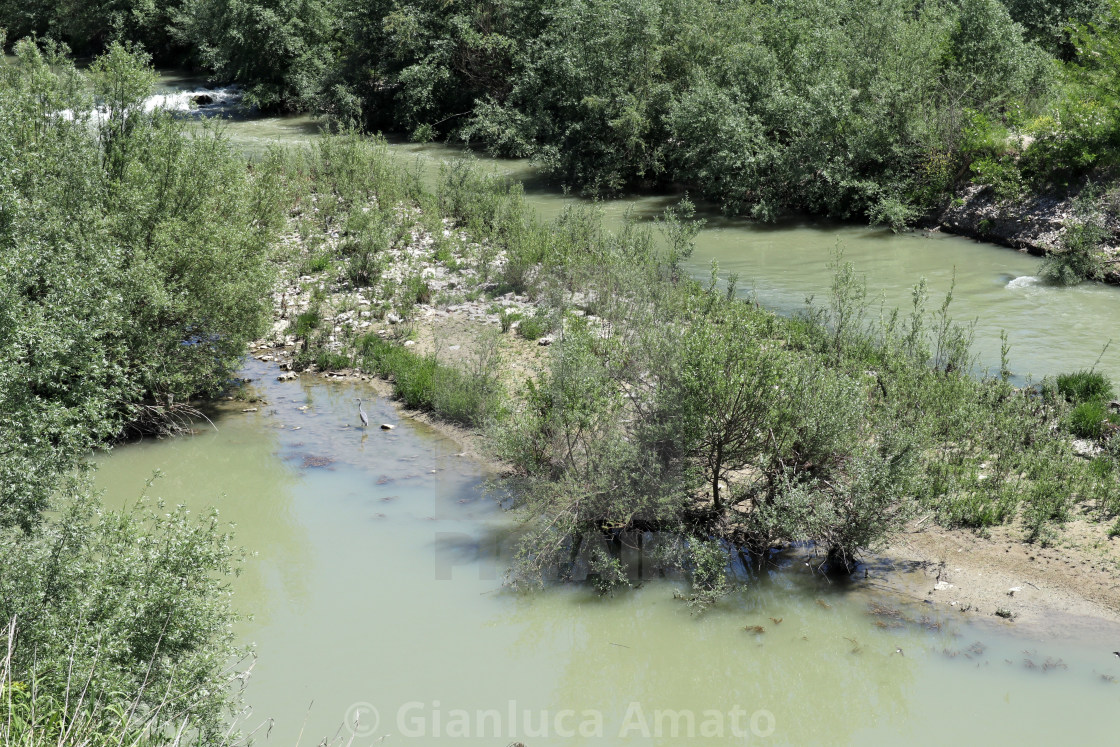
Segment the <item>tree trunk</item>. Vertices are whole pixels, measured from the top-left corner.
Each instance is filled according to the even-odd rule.
[[[722,454],[723,448],[721,444],[716,447],[715,458],[713,462],[712,487],[712,493],[713,505],[716,512],[721,511],[721,503],[719,493],[719,484],[722,461]]]

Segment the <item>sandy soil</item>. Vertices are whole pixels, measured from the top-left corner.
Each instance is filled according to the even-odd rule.
[[[1012,526],[992,529],[984,536],[968,530],[949,530],[926,522],[921,526],[911,525],[880,553],[892,572],[883,576],[884,584],[969,614],[989,617],[1042,633],[1060,634],[1069,627],[1093,627],[1104,621],[1120,622],[1120,540],[1108,540],[1106,527],[1075,520],[1059,531],[1053,543],[1047,547],[1022,542],[1020,530]]]

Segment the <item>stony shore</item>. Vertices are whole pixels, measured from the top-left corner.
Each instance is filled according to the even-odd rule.
[[[957,199],[931,221],[933,227],[946,232],[1005,246],[1037,256],[1045,256],[1059,247],[1063,231],[1073,216],[1073,197],[1060,198],[1044,195],[1034,195],[1020,201],[1001,201],[995,197],[990,189],[972,183],[957,194]],[[1103,249],[1113,269],[1106,273],[1105,282],[1120,285],[1120,215],[1113,213],[1105,216],[1112,236]]]

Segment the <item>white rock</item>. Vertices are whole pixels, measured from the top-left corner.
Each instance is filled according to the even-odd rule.
[[[1076,455],[1083,458],[1092,458],[1100,454],[1102,450],[1100,446],[1089,440],[1079,439],[1074,439],[1072,442],[1073,450]]]

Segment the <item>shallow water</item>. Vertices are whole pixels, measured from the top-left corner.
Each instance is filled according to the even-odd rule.
[[[982,743],[1048,744],[1108,739],[1115,733],[1120,667],[1105,641],[1027,641],[1012,637],[1013,626],[984,624],[879,590],[873,579],[842,588],[813,575],[801,563],[753,581],[717,609],[697,618],[673,594],[676,582],[652,578],[635,591],[604,600],[576,585],[523,596],[502,589],[510,522],[483,489],[484,471],[458,454],[458,444],[399,414],[358,382],[275,382],[275,370],[251,360],[246,371],[268,403],[247,414],[238,402],[192,437],[124,445],[102,460],[97,478],[109,497],[124,504],[139,494],[154,469],[163,473],[151,493],[202,510],[212,504],[237,525],[238,541],[256,553],[235,583],[235,605],[252,618],[240,623],[239,634],[260,656],[245,694],[253,712],[242,721],[247,730],[272,718],[270,745],[314,744],[360,713],[356,746],[392,733],[392,742],[423,744],[452,736],[464,744],[713,744],[898,744]],[[357,429],[355,397],[365,397],[372,424],[397,423],[393,432]],[[905,622],[868,612],[873,603],[896,611]],[[1120,641],[1120,626],[1101,631]],[[379,711],[373,726],[369,706]]]
[[[1005,248],[943,233],[919,231],[895,234],[886,229],[811,219],[789,220],[772,226],[727,217],[711,210],[700,213],[707,223],[696,239],[696,249],[687,266],[695,277],[707,280],[713,260],[718,263],[722,278],[737,273],[739,296],[756,298],[761,304],[788,314],[804,310],[809,295],[824,303],[832,281],[832,253],[838,246],[867,282],[870,318],[878,318],[880,310],[900,309],[903,317],[912,309],[912,288],[925,277],[929,292],[927,310],[937,310],[950,290],[954,291],[950,314],[962,323],[976,320],[975,347],[981,369],[999,370],[1002,331],[1006,331],[1011,348],[1009,361],[1018,381],[1094,366],[1120,381],[1120,338],[1101,355],[1110,338],[1120,334],[1120,288],[1089,282],[1069,289],[1044,284],[1038,276],[1041,259]],[[553,217],[578,199],[548,184],[525,161],[479,158],[481,163],[525,184],[527,199],[541,216]],[[633,196],[600,204],[609,225],[618,225],[629,216],[649,220],[677,201],[679,196]],[[394,144],[396,153],[419,160],[425,174],[434,182],[440,163],[462,157],[462,150],[436,145]]]

